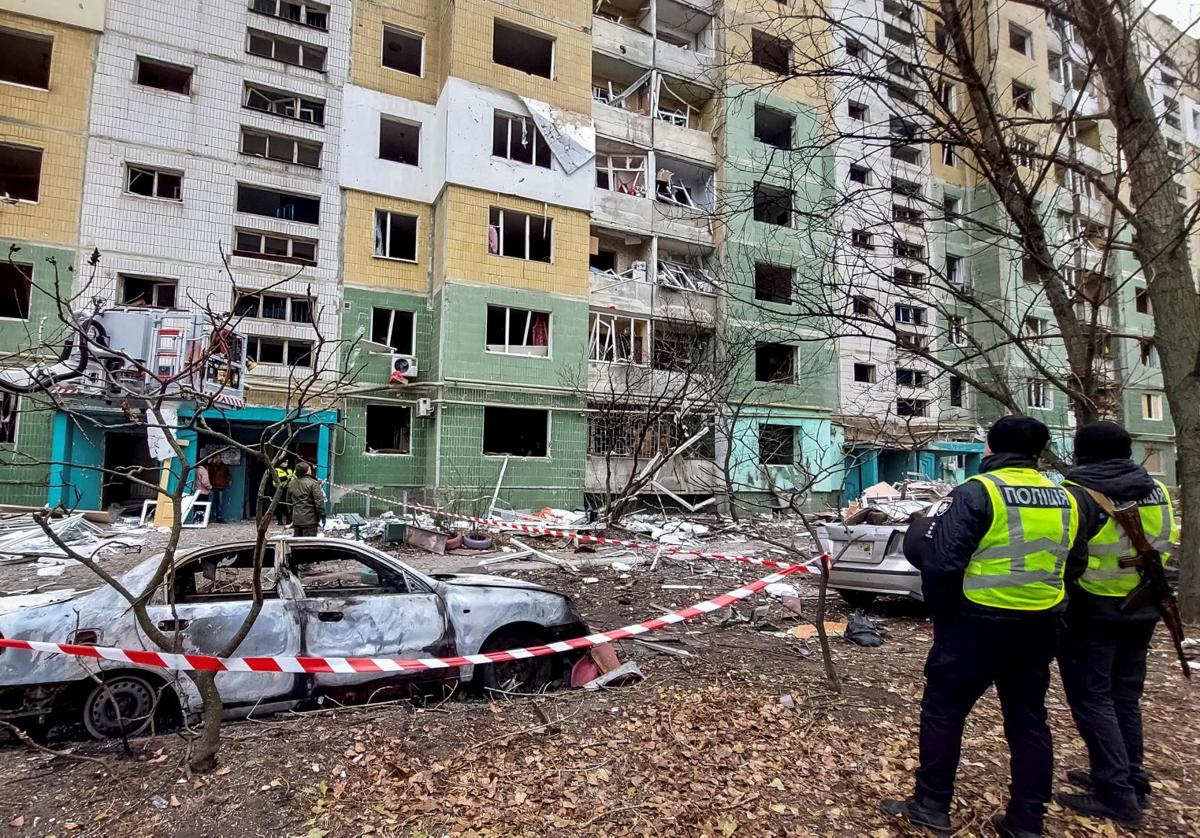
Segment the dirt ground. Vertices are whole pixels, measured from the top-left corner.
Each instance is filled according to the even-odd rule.
[[[798,618],[765,596],[737,606],[738,614],[759,622],[733,621],[727,611],[667,629],[648,638],[689,655],[680,658],[628,641],[617,648],[622,658],[636,660],[647,680],[607,692],[564,691],[491,700],[458,696],[422,707],[401,703],[280,715],[227,725],[218,772],[193,777],[185,770],[186,743],[177,733],[133,741],[130,755],[117,743],[51,742],[70,756],[56,757],[11,742],[0,749],[0,834],[180,836],[329,836],[694,835],[882,836],[916,834],[878,814],[878,799],[908,794],[915,760],[921,669],[931,638],[930,624],[913,604],[889,602],[872,609],[886,630],[885,645],[871,650],[832,640],[842,691],[834,692],[823,676],[818,646],[783,633],[814,616],[815,587],[801,579],[805,614]],[[727,563],[663,561],[655,568],[611,569],[612,556],[592,555],[578,574],[526,563],[500,572],[535,580],[573,595],[594,629],[615,628],[728,590],[757,576],[755,569]],[[1146,689],[1147,763],[1156,787],[1143,836],[1200,835],[1200,701],[1196,687],[1182,681],[1160,628]],[[970,720],[953,819],[961,835],[992,835],[985,822],[1007,797],[1007,756],[995,694],[986,696]],[[1056,679],[1048,702],[1056,746],[1056,774],[1087,764]],[[1047,835],[1126,835],[1117,828],[1051,807]],[[455,570],[473,566],[477,556],[421,557],[404,553],[425,569]],[[0,577],[0,589],[16,590],[26,583],[8,566]],[[199,531],[195,541],[234,536],[233,526]],[[845,619],[845,609],[833,598],[830,620]],[[66,575],[55,583],[79,584]]]

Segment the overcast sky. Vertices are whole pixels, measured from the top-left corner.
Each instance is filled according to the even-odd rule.
[[[1150,4],[1151,11],[1169,16],[1178,28],[1185,29],[1190,25],[1192,26],[1187,32],[1194,37],[1200,37],[1200,27],[1193,24],[1200,16],[1200,0],[1154,0]]]

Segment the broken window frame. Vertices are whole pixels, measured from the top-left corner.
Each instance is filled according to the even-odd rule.
[[[909,304],[901,303],[897,303],[894,307],[895,323],[900,324],[921,326],[926,325],[926,308]]]
[[[484,347],[486,353],[538,358],[552,358],[552,312],[491,303],[485,306]],[[504,311],[504,343],[489,343],[493,312]],[[544,318],[545,343],[537,343],[538,318]],[[514,323],[514,313],[522,318],[525,324]],[[514,327],[520,332],[517,342],[513,340]]]
[[[235,290],[232,311],[235,317],[261,320],[271,322],[311,325],[316,299],[305,296],[284,294],[270,291],[240,288]],[[268,299],[274,303],[283,302],[283,317],[266,316]]]
[[[897,330],[895,334],[895,344],[898,352],[909,353],[928,351],[930,344],[930,339],[928,335],[912,332],[908,332]]]
[[[892,273],[892,281],[895,285],[909,287],[914,287],[924,285],[925,275],[918,271],[898,267],[894,267]]]
[[[496,65],[537,77],[552,80],[556,79],[556,68],[558,47],[557,40],[553,35],[498,18],[493,18],[492,35],[492,61]],[[549,47],[549,66],[546,73],[537,72],[497,59],[497,40],[501,29],[506,29],[538,40],[547,42]]]
[[[1019,111],[1027,113],[1034,113],[1035,109],[1035,87],[1015,81],[1012,81],[1012,103],[1014,108]]]
[[[756,102],[754,108],[754,139],[758,142],[781,151],[791,151],[794,145],[795,127],[796,120],[795,114],[773,107],[762,102]],[[783,144],[764,138],[760,125],[760,116],[765,116],[786,123],[786,140]]]
[[[483,457],[534,459],[550,460],[552,448],[553,411],[547,408],[515,407],[504,405],[484,405],[483,410],[481,453]],[[533,427],[531,414],[544,414],[544,438],[540,446],[545,450],[540,454],[520,453],[510,450],[488,450],[489,412],[494,417],[491,421],[499,423],[495,433],[500,434],[513,430],[526,431]],[[495,416],[495,411],[506,411],[506,417]]]
[[[494,206],[489,208],[488,254],[492,255],[551,264],[554,260],[554,233],[553,219],[547,216],[540,216],[529,213]],[[524,240],[523,255],[504,253],[506,242],[505,223],[505,215],[520,216],[524,218]],[[547,254],[545,259],[537,258],[531,255],[533,251],[532,225],[539,221],[542,225]],[[492,239],[494,234],[495,241],[494,250]]]
[[[674,289],[709,294],[715,293],[714,281],[711,273],[703,268],[686,263],[663,258],[657,260],[655,277],[657,284]]]
[[[1027,405],[1029,409],[1042,410],[1053,410],[1053,391],[1048,381],[1040,378],[1030,378],[1027,382]]]
[[[795,272],[793,267],[764,262],[755,262],[754,267],[755,275],[754,296],[756,300],[778,305],[791,305],[792,301]]]
[[[674,92],[663,78],[661,73],[655,73],[655,78],[657,82],[657,93],[654,113],[654,117],[659,120],[678,127],[693,129],[698,129],[700,121],[700,111],[692,104]],[[664,106],[663,101],[664,91],[678,106]]]
[[[388,23],[384,23],[382,27],[380,61],[383,68],[418,77],[424,77],[425,61],[425,37],[422,33]],[[386,59],[389,33],[417,41],[419,45],[419,70],[414,74],[409,70],[388,64]]]
[[[950,344],[956,346],[963,346],[968,344],[969,340],[966,330],[965,323],[965,318],[961,315],[950,315],[947,320],[947,335]]]
[[[389,346],[395,353],[412,356],[416,354],[416,313],[408,310],[388,308],[377,306],[373,306],[371,310],[372,323],[371,330],[371,342]],[[407,346],[396,346],[399,341],[397,331],[398,321],[407,321],[408,341]],[[380,314],[385,314],[387,318],[386,325],[383,329],[381,335],[378,328],[381,324]]]
[[[247,54],[276,61],[285,64],[322,73],[326,72],[328,52],[327,48],[248,27],[245,50]],[[295,61],[291,59],[286,50],[296,49]],[[271,45],[265,53],[261,48],[265,43]]]
[[[752,217],[755,222],[786,228],[790,228],[794,225],[795,207],[795,191],[787,188],[759,181],[754,184],[752,195]],[[786,218],[782,221],[771,220],[767,216],[772,209],[786,211]]]
[[[796,426],[779,424],[768,422],[761,422],[758,426],[758,462],[761,466],[768,467],[772,466],[793,467],[797,464]],[[775,440],[768,439],[775,435]]]
[[[235,193],[235,212],[261,217],[277,219],[299,224],[318,226],[321,218],[322,202],[320,196],[308,195],[238,181]],[[255,199],[269,201],[274,200],[275,204],[273,212],[260,211],[253,208]]]
[[[675,327],[667,320],[653,327],[651,335],[650,365],[653,369],[670,372],[685,372],[710,367],[714,333],[710,331]]]
[[[134,83],[140,86],[173,94],[190,97],[191,93],[191,85],[194,74],[194,68],[186,65],[181,65],[145,56],[139,55],[135,58],[134,77]],[[155,68],[178,74],[176,79],[178,82],[178,75],[186,75],[182,84],[176,84],[172,86],[150,83],[143,74],[143,68]]]
[[[1163,421],[1163,408],[1162,395],[1157,393],[1143,393],[1141,401],[1142,403],[1142,419],[1146,421]]]
[[[1021,335],[1023,339],[1031,341],[1040,341],[1048,335],[1048,322],[1046,318],[1027,316],[1022,321]]]
[[[649,366],[652,346],[649,319],[605,312],[589,312],[589,361],[596,363],[627,364],[635,366]]]
[[[921,388],[926,385],[927,371],[910,367],[898,367],[895,372],[896,384],[898,387]]]
[[[329,22],[330,8],[322,4],[314,3],[309,0],[249,0],[248,8],[252,12],[314,29],[320,31],[329,31]],[[291,17],[283,14],[281,10],[285,6],[297,7],[300,13],[300,17]]]
[[[421,147],[422,123],[388,114],[381,113],[379,119],[378,159],[389,162],[417,167],[421,165]],[[395,156],[384,156],[385,137],[384,133],[386,125],[399,126],[415,130],[415,157],[408,159],[401,159]]]
[[[930,401],[926,399],[908,398],[897,398],[895,405],[895,413],[898,417],[915,418],[928,418]]]
[[[863,362],[854,362],[852,366],[852,375],[854,383],[871,384],[877,383],[877,365]]]
[[[126,163],[126,175],[125,194],[142,198],[147,198],[182,203],[182,190],[183,172],[176,170],[159,169],[152,167]],[[143,180],[149,178],[150,193],[136,191],[133,187],[135,178]]]
[[[0,198],[33,204],[39,203],[41,182],[45,161],[45,149],[13,143],[0,142],[0,152],[7,151],[18,157],[24,156],[31,163],[36,157],[36,173],[28,176],[17,173],[6,175],[0,172]],[[12,186],[21,187],[21,192],[14,193],[9,186],[10,177]],[[32,183],[32,189],[27,188]]]
[[[498,109],[493,109],[493,120],[492,156],[523,165],[529,165],[549,170],[553,168],[553,155],[549,145],[531,117],[516,114]],[[521,148],[527,148],[529,152],[529,161],[514,155],[514,143]],[[503,131],[503,153],[497,155],[498,133]],[[518,122],[520,126],[520,137],[513,138]]]
[[[235,248],[232,255],[248,258],[312,265],[316,265],[318,258],[318,240],[297,236],[239,227],[235,229]],[[287,243],[286,254],[268,252],[268,239],[276,239]],[[241,247],[250,237],[257,237],[259,241],[256,251]],[[297,244],[302,245],[305,251],[311,248],[312,256],[297,255]]]
[[[793,345],[785,343],[769,342],[764,342],[755,344],[755,381],[760,383],[777,384],[795,384],[797,373],[797,348]],[[760,377],[760,368],[763,364],[763,360],[759,356],[760,351],[777,349],[775,348],[783,348],[787,350],[788,359],[785,370],[782,366],[779,371],[786,374],[764,378]],[[781,352],[780,358],[786,353]]]
[[[6,307],[11,303],[14,308],[14,315],[0,316],[0,321],[28,321],[32,299],[34,269],[32,264],[12,261],[10,253],[7,258],[0,263],[0,270],[7,280],[11,280],[13,294],[10,299],[6,296],[0,297],[0,302]]]
[[[288,338],[269,337],[256,335],[246,337],[246,356],[257,364],[271,364],[280,366],[312,368],[313,364],[312,356],[315,346],[313,341]],[[263,345],[281,348],[281,360],[260,360]]]
[[[152,308],[174,308],[177,302],[178,288],[178,282],[174,279],[163,278],[121,273],[118,277],[118,295],[119,305],[130,306],[140,306]],[[149,291],[149,299],[139,302],[131,298],[131,290],[128,284],[130,280],[140,283],[146,283]],[[165,290],[170,290],[169,301],[164,301]]]
[[[364,407],[363,422],[363,453],[369,456],[412,456],[413,411],[411,405],[389,403],[367,402]],[[385,432],[390,430],[393,443],[404,443],[393,446],[376,448],[372,447],[371,419],[372,411],[388,411],[388,416],[379,420],[383,423]],[[398,410],[405,419],[399,422],[395,414]]]
[[[750,56],[752,65],[775,75],[785,76],[791,73],[794,65],[794,44],[789,40],[752,28],[751,33]]]
[[[53,64],[54,40],[53,36],[6,27],[0,27],[0,38],[26,42],[29,49],[46,48],[42,67],[36,67],[34,62],[17,62],[13,69],[22,74],[12,78],[0,78],[0,83],[39,90],[50,90]]]
[[[596,160],[596,188],[639,197],[646,197],[646,177],[647,155],[628,154],[620,152],[597,152],[595,156]],[[613,162],[624,159],[624,165]]]
[[[244,88],[243,101],[244,108],[318,126],[325,126],[325,101],[265,87],[255,84],[247,83]],[[266,107],[252,104],[256,96],[267,103]],[[304,117],[307,112],[312,118]]]
[[[323,143],[274,133],[242,125],[241,132],[240,153],[247,156],[315,169],[320,169],[323,150]],[[262,142],[263,153],[249,147],[249,141]],[[284,156],[282,152],[290,144],[290,155]],[[306,150],[307,155],[301,154]]]
[[[714,461],[716,455],[714,434],[710,434],[683,451],[678,450],[682,443],[703,429],[713,430],[713,415],[701,413],[679,413],[661,414],[632,406],[606,404],[599,407],[589,406],[587,456],[594,457],[648,460],[661,453],[666,456],[676,455],[685,459]]]
[[[966,406],[966,392],[965,381],[962,377],[955,375],[951,375],[949,379],[948,394],[949,405],[952,407],[962,408]]]
[[[377,208],[374,213],[373,257],[414,264],[419,262],[419,236],[420,218],[415,214]],[[412,256],[395,255],[391,253],[393,241],[395,219],[411,219],[413,223],[413,231]]]
[[[0,394],[0,445],[16,445],[19,441],[21,405],[22,400],[19,394],[5,392]]]

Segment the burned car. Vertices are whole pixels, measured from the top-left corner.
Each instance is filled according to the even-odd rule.
[[[235,654],[240,657],[276,656],[430,658],[481,653],[586,635],[586,627],[567,596],[525,581],[470,574],[425,575],[392,556],[355,541],[319,538],[288,538],[267,541],[261,570],[262,610]],[[97,738],[139,732],[156,719],[178,722],[200,712],[200,696],[185,673],[66,655],[0,650],[0,718],[18,720],[28,727],[80,722]],[[422,693],[447,682],[476,682],[490,688],[536,689],[550,683],[570,662],[557,655],[475,667],[450,667],[410,673],[223,672],[216,676],[227,717],[277,711],[328,697],[343,701]],[[180,633],[184,653],[215,654],[234,635],[253,603],[254,544],[250,542],[192,550],[176,560],[174,570],[155,593],[148,612],[160,631]],[[0,613],[0,633],[4,638],[153,650],[123,596],[107,586],[58,601]],[[128,591],[141,592],[154,577],[162,556],[147,560],[119,579]]]

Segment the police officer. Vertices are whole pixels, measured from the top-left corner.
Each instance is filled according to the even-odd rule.
[[[281,527],[291,522],[291,508],[288,499],[288,488],[290,484],[296,477],[296,470],[287,462],[283,462],[274,468],[273,487],[278,498],[275,512],[277,522]]]
[[[1068,771],[1067,780],[1085,790],[1086,794],[1059,794],[1059,803],[1086,815],[1108,818],[1136,828],[1142,822],[1142,808],[1151,788],[1144,768],[1140,702],[1147,669],[1147,651],[1159,616],[1153,604],[1122,614],[1121,603],[1140,581],[1136,568],[1120,568],[1120,558],[1136,555],[1129,540],[1087,489],[1107,497],[1115,507],[1136,501],[1146,536],[1166,560],[1178,538],[1171,499],[1165,486],[1132,460],[1131,437],[1126,430],[1113,422],[1094,422],[1079,428],[1075,438],[1075,466],[1067,473],[1067,486],[1079,504],[1083,539],[1068,562],[1069,607],[1058,659],[1070,709],[1089,753],[1090,771]]]
[[[1045,698],[1056,641],[1056,625],[1064,604],[1064,567],[1078,530],[1078,509],[1073,497],[1037,471],[1038,459],[1050,438],[1045,424],[1028,417],[1005,416],[989,429],[981,473],[970,478],[940,502],[933,517],[912,524],[905,540],[905,555],[922,570],[923,595],[933,617],[934,639],[925,667],[926,686],[921,706],[920,755],[915,794],[905,800],[884,800],[882,809],[941,835],[951,835],[949,814],[966,718],[978,699],[994,684],[1001,704],[1011,757],[1010,801],[1005,812],[992,818],[999,835],[1020,838],[1041,835],[1045,805],[1051,798],[1053,763],[1051,735],[1046,720]]]

